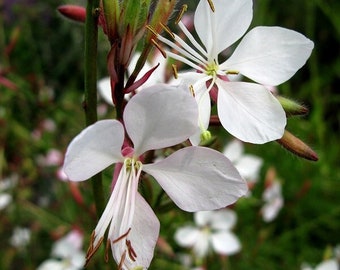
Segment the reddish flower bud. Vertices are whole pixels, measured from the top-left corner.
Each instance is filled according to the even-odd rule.
[[[319,160],[317,155],[309,146],[289,132],[285,130],[283,137],[276,141],[280,144],[285,148],[294,154],[300,157],[307,159],[308,160],[315,161]]]
[[[85,22],[86,16],[86,9],[83,7],[75,5],[63,5],[61,6],[60,6],[56,9],[64,16],[72,20],[80,22]]]

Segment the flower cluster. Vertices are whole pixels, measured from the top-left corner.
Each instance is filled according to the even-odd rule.
[[[99,21],[112,46],[108,55],[109,90],[110,96],[115,106],[117,119],[100,120],[89,126],[73,139],[67,149],[63,168],[70,181],[85,181],[114,164],[111,195],[98,223],[93,232],[86,258],[87,264],[103,241],[107,241],[106,252],[110,249],[119,269],[146,269],[150,265],[159,234],[160,225],[156,215],[138,188],[143,180],[153,178],[180,209],[191,212],[197,212],[196,217],[199,229],[187,228],[179,231],[176,238],[180,244],[193,246],[198,257],[207,253],[209,245],[222,254],[232,254],[240,251],[240,243],[230,230],[236,221],[236,216],[230,210],[210,211],[224,208],[248,193],[248,186],[243,177],[255,182],[262,160],[253,158],[241,159],[242,146],[234,144],[239,153],[230,160],[227,153],[223,154],[211,148],[198,146],[212,137],[208,129],[211,118],[211,100],[217,103],[218,120],[224,128],[241,141],[261,144],[281,138],[285,131],[286,113],[279,100],[264,85],[276,86],[288,80],[306,62],[313,48],[313,42],[296,32],[278,27],[256,27],[245,35],[234,52],[227,60],[220,62],[220,54],[244,35],[252,20],[252,0],[200,0],[195,13],[194,24],[200,42],[196,40],[178,17],[177,24],[191,44],[169,30],[166,23],[174,7],[174,1],[160,1],[152,10],[149,1],[134,7],[136,2],[129,0],[124,1],[111,1],[103,1]],[[184,63],[194,69],[178,73],[174,65],[175,74],[181,80],[177,86],[151,79],[157,66],[146,68],[146,58],[154,44],[164,55]],[[135,49],[141,39],[145,46],[135,64],[131,63]],[[253,165],[252,171],[238,171],[242,166],[233,165],[237,161]],[[255,82],[233,81],[234,74],[242,74]],[[157,159],[156,151],[170,149],[163,159]],[[173,41],[160,36],[162,29],[167,30]],[[78,18],[85,19],[83,11],[77,8]],[[161,48],[156,39],[174,50]],[[210,224],[213,231],[207,234],[205,227]],[[141,77],[137,74],[145,68]],[[144,31],[147,24],[150,31]]]

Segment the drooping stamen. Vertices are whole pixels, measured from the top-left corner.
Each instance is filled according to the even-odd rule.
[[[195,93],[193,85],[191,85],[190,84],[189,89],[193,97],[195,97]]]
[[[118,242],[122,239],[128,235],[131,230],[131,228],[129,228],[127,232],[117,238],[118,239],[112,240],[112,244],[114,244]]]
[[[128,254],[131,260],[135,262],[137,257],[137,255],[133,248],[131,244],[131,241],[126,239],[126,245],[128,249]]]
[[[227,69],[226,74],[234,75],[238,75],[239,73],[239,71],[233,70],[228,70]]]
[[[118,266],[118,270],[122,270],[123,268],[122,267],[124,263],[126,256],[126,249],[123,253]]]
[[[159,50],[163,57],[166,58],[167,56],[166,52],[165,52],[161,46],[153,39],[151,39],[151,41],[155,47]]]
[[[85,266],[87,266],[89,262],[92,257],[96,252],[100,246],[103,241],[104,237],[101,237],[96,245],[97,246],[93,246],[93,245],[95,238],[95,231],[93,231],[91,235],[90,244],[90,245],[87,251],[86,256],[86,261]]]
[[[180,12],[178,16],[175,21],[175,25],[176,23],[177,25],[182,18],[185,12],[187,11],[188,7],[185,3],[182,7]]]

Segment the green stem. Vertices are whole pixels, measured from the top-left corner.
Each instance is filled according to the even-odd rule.
[[[84,106],[86,121],[86,126],[89,126],[97,121],[97,53],[98,31],[98,13],[96,12],[99,5],[99,0],[88,0],[86,10],[85,35],[85,95]],[[104,199],[102,179],[101,172],[91,178],[93,192],[98,218],[99,218],[104,209]]]

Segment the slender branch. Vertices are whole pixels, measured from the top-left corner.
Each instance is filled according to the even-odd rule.
[[[99,0],[88,0],[86,10],[85,33],[85,95],[84,106],[86,121],[86,126],[89,126],[97,121],[97,86],[96,88],[97,80],[97,53],[98,31],[98,16]],[[104,200],[102,178],[101,173],[93,176],[91,180],[94,198],[97,211],[98,219],[104,209]]]

